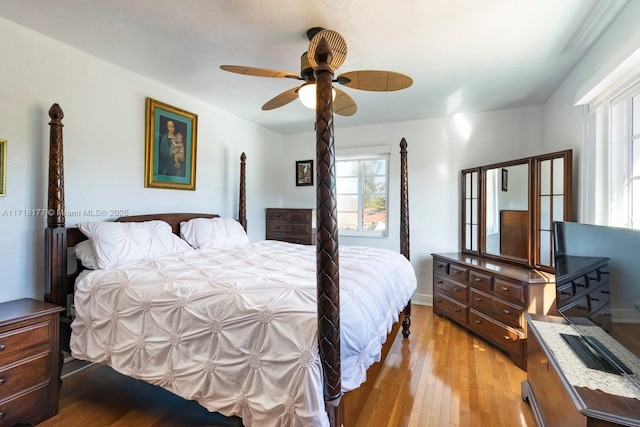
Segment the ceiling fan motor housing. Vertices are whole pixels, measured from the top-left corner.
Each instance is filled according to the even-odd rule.
[[[304,52],[301,57],[300,62],[300,75],[301,79],[308,82],[314,79],[313,72],[313,68],[310,63],[308,56],[308,52]]]

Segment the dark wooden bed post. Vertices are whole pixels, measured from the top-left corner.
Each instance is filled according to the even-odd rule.
[[[246,233],[247,229],[246,206],[246,156],[244,152],[240,155],[240,180],[239,199],[238,216],[238,220],[243,227]]]
[[[49,110],[50,122],[50,137],[48,177],[47,216],[47,227],[45,231],[45,301],[66,307],[67,253],[67,236],[65,224],[64,175],[63,154],[62,119],[64,115],[62,110],[58,104],[54,103]]]
[[[408,188],[407,146],[406,138],[402,138],[400,143],[401,177],[401,195],[400,218],[400,245],[401,253],[410,261],[409,211]],[[411,302],[410,300],[404,310],[405,316],[402,325],[402,331],[404,338],[408,338],[410,333],[411,317]]]
[[[328,41],[323,37],[318,44],[315,55],[317,66],[314,71],[316,82],[316,126],[317,186],[316,192],[317,210],[317,240],[316,244],[317,262],[318,328],[319,350],[323,365],[325,406],[328,414],[331,426],[338,427],[342,425],[342,417],[340,401],[342,396],[340,354],[339,274],[338,239],[335,167],[332,88],[333,71],[330,66],[332,54]]]

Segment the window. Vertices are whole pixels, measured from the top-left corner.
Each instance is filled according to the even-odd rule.
[[[387,214],[388,200],[388,173],[389,155],[388,151],[383,154],[362,154],[337,156],[335,164],[336,168],[336,182],[338,227],[341,235],[374,236],[387,236],[388,220]]]
[[[585,213],[584,222],[617,227],[640,229],[640,81],[619,94],[610,98],[591,111],[589,118],[588,139],[585,151],[588,155],[583,168],[583,181],[588,192],[585,196],[593,206],[583,206]]]

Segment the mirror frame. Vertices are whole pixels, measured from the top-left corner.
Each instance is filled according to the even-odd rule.
[[[553,243],[550,247],[550,253],[546,255],[550,261],[550,265],[543,264],[541,253],[541,231],[550,233],[550,241],[553,242],[553,220],[572,221],[572,149],[551,153],[465,169],[461,170],[461,203],[460,242],[461,252],[475,255],[484,258],[497,260],[526,266],[550,272],[554,271]],[[485,221],[486,199],[486,171],[492,169],[513,166],[527,163],[529,169],[528,174],[528,224],[527,259],[486,253],[486,225]],[[551,215],[548,230],[538,227],[541,221],[542,177],[542,162],[559,159],[563,164],[562,179],[562,193],[552,193],[551,196],[563,196],[562,211],[562,218],[558,219]],[[477,173],[478,179],[478,190],[477,207],[477,229],[475,245],[476,250],[467,249],[466,245],[467,237],[466,226],[468,222],[466,203],[467,195],[466,176],[471,173]],[[553,180],[554,172],[552,167],[549,179]]]

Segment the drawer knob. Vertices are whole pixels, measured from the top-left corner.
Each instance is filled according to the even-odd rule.
[[[482,322],[479,320],[475,320],[476,325],[477,324],[481,324]]]
[[[505,310],[507,309],[503,310],[503,313],[508,315],[509,313],[510,315],[510,310]]]
[[[601,293],[605,294],[609,294],[610,292],[607,290],[601,290]]]
[[[0,378],[0,385],[2,385],[6,382],[5,378],[1,377]]]
[[[0,412],[0,419],[2,419],[4,417],[5,413],[6,412]]]
[[[0,351],[4,351],[6,349],[6,345],[1,343],[0,344]]]
[[[444,267],[443,265],[439,264],[435,266],[437,267],[435,268],[439,268],[440,269]]]
[[[502,287],[501,290],[505,292],[508,292],[509,290],[510,289],[506,287]]]
[[[462,310],[458,308],[457,308],[453,310],[455,311],[454,312],[458,313]]]
[[[441,303],[444,301],[441,299],[436,299],[436,303]]]
[[[461,272],[462,271],[456,270],[454,270],[454,274],[460,274]]]
[[[443,281],[440,280],[435,283],[439,284],[443,284]]]
[[[504,336],[504,339],[508,341],[512,340],[512,338],[508,336]]]
[[[460,292],[460,289],[456,287],[456,288],[453,289],[454,292]]]
[[[482,298],[478,297],[475,297],[475,301],[479,301],[478,302],[482,301]]]
[[[480,282],[483,280],[481,278],[477,277],[475,279],[476,282]]]
[[[591,297],[589,298],[593,301],[599,302],[601,300],[598,298]]]

